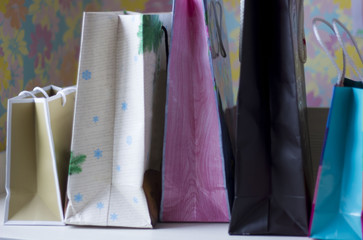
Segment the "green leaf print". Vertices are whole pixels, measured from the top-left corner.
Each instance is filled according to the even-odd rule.
[[[70,157],[69,171],[69,175],[76,174],[78,174],[82,172],[82,169],[80,165],[86,160],[86,155],[82,155],[74,156],[72,151]]]
[[[142,18],[142,22],[139,26],[139,30],[137,34],[137,35],[140,39],[139,54],[141,54],[145,52],[149,52],[154,51],[155,54],[158,50],[160,45],[163,32],[162,29],[162,24],[157,15],[144,15]]]

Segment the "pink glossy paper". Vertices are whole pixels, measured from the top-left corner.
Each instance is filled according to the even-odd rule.
[[[203,0],[175,0],[174,11],[174,18],[169,65],[166,127],[164,151],[163,178],[163,190],[160,216],[162,221],[195,222],[229,222],[229,208],[227,200],[227,193],[224,180],[223,158],[221,144],[221,134],[215,89],[209,54],[207,28],[205,22]]]

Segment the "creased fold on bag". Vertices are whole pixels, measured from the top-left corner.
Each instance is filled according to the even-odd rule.
[[[68,204],[66,214],[66,221],[68,224],[150,228],[156,223],[158,211],[155,203],[160,197],[160,187],[150,175],[158,179],[160,175],[161,153],[161,147],[157,144],[162,144],[163,132],[163,121],[155,121],[165,106],[165,81],[166,61],[164,41],[165,37],[161,28],[164,24],[168,30],[171,25],[171,13],[123,15],[117,12],[85,13],[82,36],[82,43],[79,68],[78,87],[75,116],[75,123],[73,131],[72,151],[75,157],[84,155],[86,160],[78,165],[81,170],[77,174],[69,174],[68,191]],[[154,131],[161,131],[157,135]]]
[[[8,104],[8,120],[6,186],[7,194],[5,208],[5,224],[24,225],[63,225],[63,210],[66,184],[68,163],[72,129],[75,94],[75,86],[63,89],[52,85],[44,88],[36,88],[32,91],[23,91],[16,97],[9,99]]]
[[[238,97],[237,116],[236,174],[235,178],[236,190],[229,231],[230,234],[281,235],[307,235],[311,195],[313,191],[312,165],[310,155],[307,123],[303,65],[305,51],[302,20],[303,10],[302,0],[277,0],[265,2],[254,0],[242,0],[243,20],[241,46],[241,73]]]
[[[163,163],[162,200],[160,217],[162,221],[177,222],[229,222],[230,205],[232,189],[231,172],[233,157],[230,134],[233,130],[233,125],[231,119],[226,117],[233,106],[233,99],[228,52],[228,42],[226,38],[222,1],[182,0],[175,0],[174,5],[174,17],[168,77],[165,136]]]

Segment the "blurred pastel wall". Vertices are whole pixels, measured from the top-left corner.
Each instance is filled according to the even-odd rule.
[[[81,23],[83,11],[98,11],[125,10],[145,12],[170,11],[172,6],[172,0],[81,0],[77,1],[71,0],[0,0],[0,97],[1,101],[0,108],[0,151],[5,150],[7,99],[17,95],[20,91],[25,89],[30,90],[36,86],[44,86],[50,84],[65,86],[75,84],[80,44]],[[312,0],[305,0],[305,27],[308,55],[308,61],[306,65],[306,82],[308,105],[313,106],[328,106],[330,101],[332,88],[336,75],[336,71],[333,66],[318,45],[312,33],[311,21],[313,17],[322,17],[327,19],[338,18],[350,29],[354,29],[356,37],[363,34],[362,8],[362,0],[334,0],[330,1]],[[238,48],[239,26],[239,0],[224,0],[225,14],[229,39],[229,46],[235,97],[238,89],[239,71]],[[329,50],[334,53],[339,51],[336,39],[328,34],[324,37],[329,45]],[[359,45],[363,47],[363,43],[358,37]],[[348,46],[348,51],[353,52],[352,46]],[[358,67],[363,67],[360,62]]]
[[[145,12],[172,11],[172,0],[81,0],[77,1],[71,0],[0,0],[0,92],[1,96],[0,113],[0,151],[5,150],[7,100],[25,89],[30,90],[37,86],[45,86],[51,84],[62,86],[72,85],[76,83],[76,78],[80,41],[82,15],[84,11],[114,11],[125,10]],[[230,38],[231,59],[234,67],[233,76],[236,87],[239,72],[238,71],[238,52],[239,2],[235,0],[225,0],[225,10]]]
[[[307,101],[309,106],[329,106],[331,99],[333,87],[337,80],[337,71],[315,38],[312,28],[312,22],[313,18],[317,17],[325,19],[330,22],[335,18],[340,20],[350,31],[353,35],[357,42],[361,53],[363,50],[363,0],[333,0],[329,1],[313,0],[304,0],[305,22],[305,30],[307,45],[308,59],[305,65],[305,71],[307,95]],[[321,32],[322,39],[326,45],[330,54],[336,56],[336,60],[340,68],[342,68],[342,52],[336,37],[323,26],[318,25],[318,28]],[[347,35],[343,33],[343,38],[347,45],[348,52],[352,57],[359,69],[363,69],[363,65],[359,59],[352,45],[348,40]],[[347,76],[355,80],[359,80],[356,75],[351,66],[347,66]]]

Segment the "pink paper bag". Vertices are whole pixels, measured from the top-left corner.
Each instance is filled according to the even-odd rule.
[[[227,188],[233,189],[231,178],[231,162],[233,158],[230,139],[228,129],[233,129],[227,116],[233,106],[233,99],[228,51],[228,42],[223,19],[223,0],[174,0],[174,15],[171,46],[169,60],[165,134],[164,145],[162,200],[160,217],[161,221],[184,222],[228,222],[230,217],[230,206]]]

